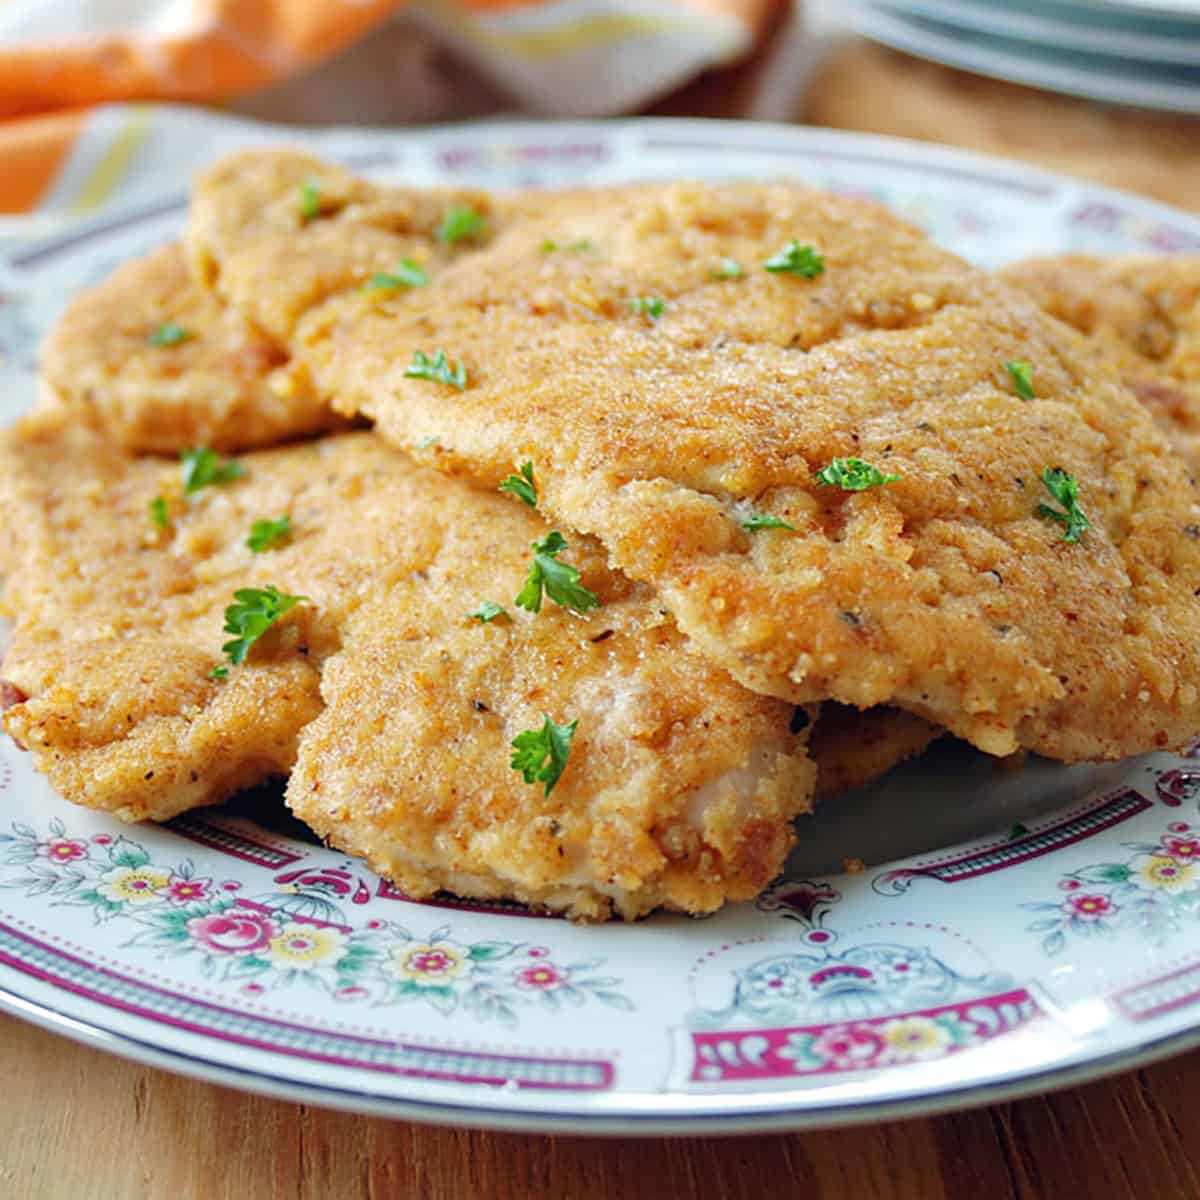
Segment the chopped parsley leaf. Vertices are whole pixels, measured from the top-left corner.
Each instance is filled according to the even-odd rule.
[[[557,561],[557,557],[568,545],[559,531],[551,531],[543,540],[533,543],[534,557],[524,584],[514,601],[517,606],[537,614],[541,610],[543,589],[550,599],[561,606],[580,612],[599,606],[599,599],[595,594],[579,583],[579,571],[571,565]]]
[[[166,348],[175,346],[190,339],[193,335],[188,329],[178,323],[166,322],[157,326],[147,337],[147,344],[156,348]]]
[[[247,588],[234,591],[235,603],[225,609],[224,631],[237,636],[221,647],[233,665],[243,664],[252,645],[283,616],[297,605],[307,602],[307,597],[282,593],[271,584],[264,588]]]
[[[1027,835],[1029,831],[1027,827],[1020,823],[1014,823],[1010,826],[1009,835],[1009,840],[1015,840]]]
[[[666,303],[661,297],[651,296],[640,296],[629,299],[629,307],[632,312],[643,315],[653,321],[662,316],[666,308]]]
[[[406,377],[418,378],[443,383],[461,390],[465,389],[467,382],[466,370],[461,360],[450,360],[443,349],[438,349],[431,357],[419,350],[414,351],[412,360],[404,373]]]
[[[169,522],[168,508],[166,499],[160,495],[153,498],[148,505],[148,511],[151,522],[158,530],[163,531],[167,529]]]
[[[468,614],[469,618],[477,620],[481,623],[488,623],[502,616],[508,616],[507,610],[502,606],[486,599],[480,605],[478,609]]]
[[[260,553],[272,547],[283,543],[290,539],[292,532],[290,514],[284,514],[276,520],[262,519],[253,522],[246,544],[254,553]]]
[[[565,770],[578,720],[562,725],[556,724],[546,715],[543,728],[520,733],[512,741],[513,753],[510,762],[511,767],[522,774],[524,781],[529,784],[540,782],[544,784],[544,795],[548,796]]]
[[[420,265],[411,258],[403,257],[393,271],[374,274],[365,285],[368,290],[392,290],[400,288],[411,288],[427,286],[430,282],[430,277]]]
[[[485,217],[469,206],[454,205],[450,207],[445,213],[441,224],[436,232],[437,240],[448,245],[459,241],[479,236],[484,231],[486,224]]]
[[[319,182],[311,178],[306,180],[300,185],[298,207],[299,214],[303,221],[307,222],[320,216],[322,208]]]
[[[1022,360],[1013,360],[1005,363],[1004,366],[1011,379],[1015,393],[1023,400],[1028,401],[1035,399],[1033,384],[1033,368],[1030,363]]]
[[[537,507],[537,490],[533,473],[533,465],[531,461],[526,461],[519,466],[519,474],[510,474],[499,486],[499,491],[508,492],[516,496],[532,509]]]
[[[1072,543],[1079,542],[1083,533],[1090,528],[1090,521],[1078,505],[1078,481],[1061,467],[1045,468],[1041,476],[1041,481],[1053,498],[1063,507],[1061,511],[1043,503],[1039,504],[1036,511],[1038,516],[1058,522],[1065,527],[1062,540]]]
[[[863,491],[901,480],[902,476],[884,474],[872,465],[856,457],[834,458],[829,465],[815,472],[815,477],[820,486],[837,486],[846,491]]]
[[[815,278],[824,272],[825,266],[824,257],[810,245],[802,244],[794,240],[788,243],[782,250],[766,260],[763,265],[768,272],[792,274],[806,278]]]
[[[227,666],[223,665],[215,665],[209,673],[209,678],[219,681],[225,681],[228,677],[229,671]]]
[[[244,475],[244,467],[235,460],[222,460],[215,451],[207,447],[197,447],[180,451],[180,457],[183,467],[183,486],[185,495],[190,496],[205,487],[229,482]]]
[[[740,263],[730,258],[725,258],[709,269],[709,276],[714,279],[734,280],[743,278],[745,273]]]
[[[540,246],[541,253],[553,253],[563,249],[568,252],[577,253],[594,249],[593,243],[588,239],[581,239],[562,245],[553,239],[545,239]]]
[[[795,526],[772,514],[753,512],[741,524],[743,529],[750,532],[766,529],[779,528],[795,532]]]

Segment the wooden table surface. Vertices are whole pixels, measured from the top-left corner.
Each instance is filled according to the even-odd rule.
[[[773,1196],[810,1200],[1124,1200],[1128,1197],[1192,1200],[1200,1196],[1200,1052],[1067,1092],[953,1115],[829,1132],[721,1139],[598,1139],[472,1132],[366,1118],[242,1094],[129,1063],[0,1016],[0,1196],[7,1200],[340,1200],[541,1200],[685,1200],[759,1200]]]

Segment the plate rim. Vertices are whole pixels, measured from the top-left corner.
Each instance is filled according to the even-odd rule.
[[[85,1046],[104,1051],[131,1062],[253,1095],[369,1116],[426,1123],[442,1127],[526,1133],[648,1137],[716,1135],[731,1136],[847,1128],[892,1121],[934,1117],[1065,1090],[1150,1065],[1200,1047],[1200,1024],[1103,1055],[1007,1080],[953,1087],[900,1099],[855,1102],[832,1108],[781,1107],[769,1112],[740,1112],[733,1108],[702,1113],[606,1112],[527,1110],[387,1096],[288,1079],[238,1068],[179,1050],[166,1050],[134,1037],[76,1017],[9,990],[3,982],[13,969],[0,966],[0,1012]],[[678,1093],[684,1104],[696,1098],[690,1094]],[[765,1094],[786,1097],[785,1091]]]

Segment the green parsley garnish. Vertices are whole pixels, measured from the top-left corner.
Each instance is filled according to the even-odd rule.
[[[737,261],[730,258],[725,258],[709,269],[709,276],[714,279],[734,280],[743,278],[745,273],[743,268]]]
[[[480,235],[484,230],[486,223],[485,218],[471,207],[455,205],[447,210],[436,233],[437,240],[446,244],[450,244]]]
[[[205,487],[229,482],[244,475],[244,467],[235,460],[222,460],[215,451],[207,447],[197,447],[179,452],[183,467],[183,480],[184,494],[190,496]]]
[[[222,650],[235,666],[243,663],[251,646],[286,613],[299,604],[307,602],[307,597],[282,593],[271,584],[264,588],[247,588],[234,591],[235,603],[225,609],[224,631],[238,636],[222,645]]]
[[[477,620],[481,623],[489,623],[499,617],[509,615],[504,607],[489,600],[485,600],[480,605],[478,609],[468,614],[469,618]]]
[[[534,557],[524,584],[514,601],[517,606],[535,613],[540,612],[543,589],[553,602],[577,612],[583,612],[600,604],[598,596],[579,583],[579,571],[571,565],[557,561],[557,557],[568,545],[559,531],[551,531],[543,540],[533,543]]]
[[[401,288],[412,288],[426,286],[430,283],[430,277],[420,265],[411,258],[403,257],[392,272],[384,272],[373,275],[365,285],[368,290],[389,290]]]
[[[666,303],[661,297],[651,296],[640,296],[629,299],[630,310],[634,313],[643,315],[653,321],[662,316],[666,308]]]
[[[560,249],[575,253],[581,252],[593,249],[593,243],[588,239],[580,239],[569,243],[564,246],[552,239],[547,238],[540,244],[540,251],[547,254],[556,252]]]
[[[254,553],[260,553],[274,546],[289,540],[292,532],[290,514],[284,514],[276,520],[262,519],[253,522],[246,544]]]
[[[537,507],[537,491],[533,473],[533,465],[531,461],[526,461],[519,466],[519,474],[510,474],[499,486],[499,491],[508,492],[516,496],[532,509]]]
[[[1058,522],[1065,527],[1062,540],[1072,543],[1079,542],[1083,533],[1090,528],[1090,521],[1078,505],[1078,481],[1061,467],[1045,468],[1041,476],[1041,481],[1051,495],[1062,507],[1061,511],[1043,503],[1039,504],[1036,511],[1038,516]]]
[[[160,495],[153,498],[148,505],[148,511],[151,522],[160,532],[168,527],[169,519],[167,501]]]
[[[542,729],[522,732],[515,737],[511,744],[514,750],[510,762],[512,769],[520,772],[526,783],[544,783],[544,796],[549,795],[564,771],[568,761],[572,740],[578,724],[577,720],[565,725],[557,725],[546,714]]]
[[[814,476],[820,486],[836,486],[848,491],[863,491],[901,480],[902,476],[884,474],[872,465],[858,458],[834,458],[829,465],[815,472]]]
[[[763,265],[768,272],[793,274],[806,278],[814,278],[822,274],[825,268],[824,257],[810,245],[802,244],[794,240],[788,243],[782,250],[766,260]]]
[[[1030,363],[1022,360],[1013,360],[1005,363],[1004,366],[1010,377],[1016,394],[1023,400],[1028,401],[1035,399],[1033,384],[1033,368]]]
[[[227,680],[229,672],[227,667],[223,665],[215,665],[209,673],[209,678],[219,681]]]
[[[192,337],[192,333],[182,325],[172,322],[166,322],[157,326],[147,337],[147,345],[158,348],[164,348],[176,346]]]
[[[299,193],[298,210],[302,220],[306,222],[320,216],[322,209],[319,182],[311,178],[305,180],[300,186]]]
[[[405,376],[439,382],[455,387],[460,390],[466,389],[467,381],[466,370],[461,360],[449,360],[444,350],[438,349],[431,357],[419,350],[415,351],[411,362],[404,372]]]
[[[779,528],[795,532],[795,526],[772,514],[753,512],[741,524],[743,529],[750,532],[766,529]]]

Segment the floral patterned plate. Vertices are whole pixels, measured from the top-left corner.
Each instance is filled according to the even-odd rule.
[[[271,795],[188,815],[163,828],[123,826],[59,800],[9,741],[0,741],[0,1004],[66,1034],[162,1065],[240,1086],[342,1107],[462,1124],[649,1133],[822,1125],[952,1107],[1079,1080],[1200,1041],[1200,763],[1161,754],[1113,766],[1067,768],[1035,761],[1015,774],[960,746],[944,745],[865,792],[838,799],[807,821],[785,875],[759,899],[699,922],[666,915],[632,926],[579,927],[502,906],[410,902],[355,861],[308,840]],[[991,265],[1037,251],[1200,251],[1200,221],[1134,198],[960,152],[797,128],[682,122],[491,126],[404,134],[314,133],[316,146],[384,177],[503,186],[678,176],[794,176],[887,201],[965,255]],[[32,346],[67,294],[179,229],[183,197],[165,197],[11,250],[0,299],[0,415],[9,420],[33,397]],[[870,864],[858,874],[838,873],[847,854]]]

